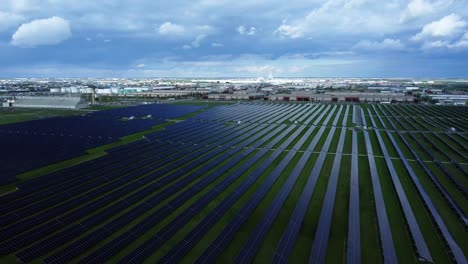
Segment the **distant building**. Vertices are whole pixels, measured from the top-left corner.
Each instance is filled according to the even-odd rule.
[[[425,93],[427,94],[431,94],[436,95],[443,94],[443,91],[440,89],[428,89],[430,90],[426,90]]]
[[[210,94],[208,95],[208,99],[221,100],[256,100],[264,98],[262,93],[255,93],[239,92],[235,92],[237,93],[227,94],[223,93],[217,94]]]
[[[13,99],[9,100],[7,104],[3,104],[4,107],[34,108],[41,108],[64,109],[78,109],[85,108],[90,105],[80,97],[66,97],[52,96],[48,97],[34,96],[18,96]]]
[[[448,94],[442,95],[429,95],[430,98],[438,101],[438,104],[443,105],[458,105],[462,106],[464,105],[468,105],[468,95],[446,95]]]
[[[205,90],[200,89],[196,90],[156,90],[144,92],[140,92],[135,94],[136,95],[144,97],[151,97],[162,98],[167,97],[184,96],[188,96],[205,95],[209,93],[209,90]]]
[[[406,87],[406,90],[407,92],[412,91],[417,91],[421,88],[412,86],[410,87]]]
[[[414,97],[406,95],[402,93],[386,92],[388,93],[345,93],[347,92],[339,93],[309,93],[301,92],[303,93],[281,94],[270,95],[264,97],[264,100],[273,101],[291,101],[332,102],[389,102],[393,101],[402,102],[413,102]]]

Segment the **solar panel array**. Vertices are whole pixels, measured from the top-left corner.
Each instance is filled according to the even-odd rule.
[[[406,223],[408,224],[412,238],[416,246],[417,252],[420,257],[425,260],[432,262],[432,258],[426,244],[425,240],[422,235],[420,228],[416,220],[414,213],[411,208],[410,204],[402,186],[395,168],[393,164],[386,146],[384,141],[378,130],[375,132],[379,143],[382,149],[383,155],[393,183],[394,188],[395,188],[406,219]],[[374,127],[377,127],[374,119],[369,109],[368,108],[370,118]]]
[[[358,143],[357,131],[352,131],[352,143],[350,181],[349,208],[348,232],[347,245],[347,263],[354,264],[361,263],[361,245],[360,222],[359,188],[359,182]]]
[[[449,248],[454,261],[458,263],[462,263],[466,261],[465,255],[462,250],[457,244],[433,202],[431,198],[425,190],[418,177],[410,165],[406,156],[396,142],[394,136],[386,129],[387,134],[398,153],[406,169],[410,175],[413,182],[417,188],[419,193],[423,199],[426,207],[427,207],[433,220],[442,234],[443,240],[445,241]],[[444,188],[427,167],[416,152],[410,148],[412,154],[416,157],[418,162],[423,166],[439,190],[449,202],[456,213],[466,226],[467,224],[467,220],[466,216],[450,195]],[[396,131],[399,136],[408,148],[409,147],[409,143],[397,129]],[[384,115],[394,129],[396,127],[384,111]],[[383,125],[384,122],[379,114],[378,117],[380,121]],[[419,255],[424,258],[428,256]],[[429,252],[422,252],[427,255]]]
[[[438,263],[443,260],[466,264],[466,211],[463,203],[466,171],[467,124],[457,124],[455,132],[447,130],[468,116],[468,111],[458,111],[449,117],[452,108],[435,109],[416,106],[316,104],[242,103],[212,107],[183,121],[146,135],[143,139],[109,150],[106,156],[17,184],[18,191],[0,197],[0,252],[2,256],[15,256],[19,262],[68,263],[139,263],[146,262],[173,263],[186,262],[207,263],[220,262],[253,263],[259,262],[292,263],[303,262],[316,263],[333,262],[335,255],[342,256],[340,261],[351,263],[369,262],[369,249],[373,248],[380,261],[389,263],[426,261]],[[11,131],[26,131],[38,125],[37,133],[53,133],[51,141],[63,130],[64,135],[76,129],[95,138],[105,134],[113,140],[124,134],[146,129],[154,125],[196,110],[201,107],[154,105],[92,113],[88,116],[36,121],[17,124]],[[403,255],[400,251],[399,231],[409,239],[410,255]],[[414,187],[424,206],[416,209],[414,194],[409,192],[409,184]],[[372,199],[363,200],[365,181],[369,181]],[[153,119],[144,119],[121,121],[124,117],[152,115]],[[430,218],[438,233],[429,233],[425,217]],[[97,128],[79,127],[75,122],[89,122]],[[397,212],[405,226],[397,226],[393,212]],[[370,217],[375,217],[375,226],[362,226]],[[433,236],[443,241],[443,248],[437,248]],[[369,232],[376,237],[378,243],[370,244]],[[441,250],[447,252],[448,258],[440,257]],[[437,192],[427,191],[430,183]],[[125,125],[121,131],[117,127],[122,121]],[[441,208],[441,200],[450,210]],[[344,188],[339,182],[348,182]],[[108,123],[110,131],[104,129]]]
[[[155,104],[150,104],[120,109],[114,109],[75,116],[60,117],[9,124],[0,126],[0,144],[3,150],[0,156],[0,165],[2,172],[0,179],[0,184],[12,183],[16,180],[15,176],[26,171],[82,155],[88,149],[113,142],[124,136],[149,129],[153,126],[164,123],[168,119],[180,117],[200,109],[200,106],[185,106],[181,107],[169,105]]]
[[[376,207],[378,224],[380,237],[380,240],[382,244],[383,257],[385,263],[397,263],[397,257],[394,244],[393,237],[388,219],[386,206],[379,177],[379,173],[376,166],[372,143],[368,132],[364,130],[364,135],[365,143],[369,164],[372,182],[372,187],[374,195],[375,207]],[[367,126],[367,124],[364,113],[363,109],[359,106],[361,120],[363,126]]]
[[[326,142],[309,176],[304,189],[300,197],[296,207],[285,231],[277,247],[273,261],[274,262],[287,262],[292,249],[296,240],[308,206],[318,178],[329,147],[334,133],[335,127],[332,127],[333,133],[330,133],[327,137]],[[310,157],[311,153],[316,147],[320,138],[321,138],[326,127],[321,127],[317,135],[310,144],[308,148],[309,152],[304,153],[306,161]],[[336,125],[339,116],[338,114],[335,118],[334,124]],[[303,160],[300,164],[303,168],[305,165]],[[331,115],[325,121],[328,123],[330,119]]]

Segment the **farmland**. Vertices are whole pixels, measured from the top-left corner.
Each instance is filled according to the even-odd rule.
[[[467,201],[468,193],[468,107],[374,104],[302,104],[240,103],[236,104],[192,107],[184,104],[170,118],[184,118],[166,125],[163,129],[147,131],[128,129],[145,136],[140,139],[106,148],[106,154],[60,170],[40,171],[42,175],[16,183],[17,191],[0,196],[0,262],[69,263],[213,263],[271,263],[423,263],[465,263],[468,255]],[[141,127],[164,124],[167,118],[153,113],[154,120]]]

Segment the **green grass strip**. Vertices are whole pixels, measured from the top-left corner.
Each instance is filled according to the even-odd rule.
[[[293,249],[289,259],[289,263],[307,263],[308,261],[314,239],[314,237],[318,223],[328,182],[329,176],[333,162],[334,155],[327,155],[321,171],[321,177],[318,178],[311,200],[307,209],[306,214]],[[313,162],[308,161],[314,165],[318,155],[314,153],[310,158],[315,161]],[[312,170],[313,166],[306,172],[308,176]],[[329,134],[324,132],[324,135]]]
[[[349,194],[351,163],[351,156],[342,155],[342,158],[338,182],[331,227],[327,250],[326,263],[346,263],[347,243],[348,228]]]
[[[392,183],[385,160],[382,158],[376,158],[375,160],[378,172],[386,207],[387,215],[389,221],[395,248],[399,262],[404,263],[415,263],[416,259],[415,251],[413,250],[412,243],[404,217],[402,209],[395,190]]]
[[[366,156],[360,156],[358,165],[359,169],[359,181],[360,203],[361,249],[361,260],[363,264],[375,264],[384,262],[380,242],[379,231],[375,207],[374,196],[372,190],[372,183],[369,166],[368,159]]]

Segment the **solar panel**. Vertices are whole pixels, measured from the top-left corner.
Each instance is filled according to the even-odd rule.
[[[349,209],[348,226],[347,261],[354,264],[361,263],[360,224],[360,216],[359,193],[358,158],[358,142],[357,133],[354,129],[352,132],[352,146],[351,169],[350,190]]]
[[[372,147],[368,131],[364,131],[364,136],[366,143],[366,147],[368,154],[368,159],[371,175],[374,198],[377,214],[380,236],[382,243],[382,245],[384,260],[389,263],[396,262],[397,260],[396,254],[394,246],[392,234],[390,228],[389,222],[387,217],[386,208],[384,201],[382,192],[378,172],[375,163],[374,157],[371,151]]]
[[[131,211],[130,213],[120,218],[116,221],[112,222],[112,225],[108,226],[106,230],[118,230],[121,226],[129,221],[134,220],[135,216],[131,214],[138,214],[138,211]],[[152,198],[147,201],[147,203],[154,204],[158,203],[164,199],[166,199],[162,197],[167,197],[172,192],[177,190],[175,189],[170,192],[165,189],[162,193],[158,193],[160,198]],[[252,134],[256,132],[255,130],[243,135],[244,138],[248,138],[255,140],[255,137],[259,137],[262,133],[257,133],[254,137],[249,137]],[[50,257],[51,260],[55,258],[64,258],[66,257],[64,252],[59,252]],[[90,244],[90,241],[94,241],[96,239],[91,234],[91,237],[87,237],[90,239],[85,240],[87,244]],[[192,178],[184,178],[183,180],[188,183],[190,179],[194,179],[198,175],[193,175]],[[226,159],[227,155],[226,157],[220,158],[213,163],[213,165],[222,160]],[[179,185],[173,185],[180,189],[182,185],[178,186]],[[232,155],[232,153],[228,152],[228,156]],[[69,257],[70,253],[69,251],[66,256]],[[142,213],[148,209],[145,209],[140,212]],[[68,247],[72,247],[75,244],[73,244]],[[235,153],[235,150],[230,151]],[[218,150],[222,152],[222,149]],[[83,223],[86,224],[86,221]],[[85,245],[79,246],[81,247]],[[93,222],[96,223],[96,221]],[[246,144],[248,143],[243,143]]]
[[[342,153],[344,146],[344,144],[346,129],[342,127],[339,139],[336,153],[334,158],[333,165],[329,179],[325,196],[315,236],[310,255],[309,262],[322,263],[325,261],[331,225],[337,186],[338,184],[338,179],[341,165]],[[327,139],[327,142],[332,139],[335,128],[333,126]],[[329,145],[329,141],[328,144],[326,151],[328,151]],[[324,159],[320,159],[321,162]]]

